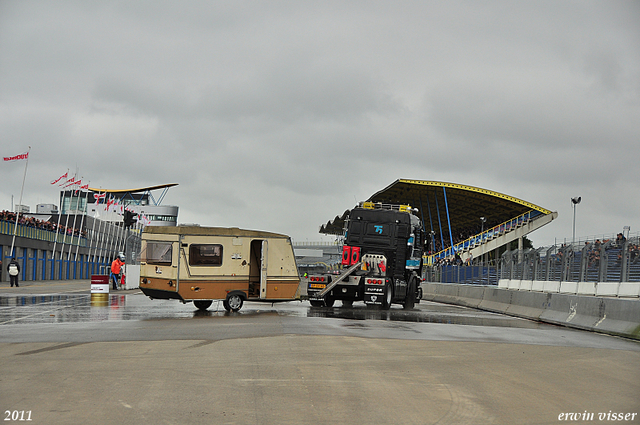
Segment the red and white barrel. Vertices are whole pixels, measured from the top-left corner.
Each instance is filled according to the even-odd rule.
[[[109,292],[110,284],[108,275],[91,275],[91,306],[108,306]]]

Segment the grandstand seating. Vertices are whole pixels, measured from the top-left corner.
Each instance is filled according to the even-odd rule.
[[[557,213],[545,214],[536,210],[531,210],[512,219],[490,228],[465,240],[432,255],[427,257],[427,263],[432,264],[440,260],[453,257],[456,253],[461,255],[462,259],[477,257],[498,247],[504,245],[541,227],[557,217]]]

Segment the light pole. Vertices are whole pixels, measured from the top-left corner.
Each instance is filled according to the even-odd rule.
[[[481,259],[481,263],[480,261],[481,266],[484,266],[485,259],[484,258],[485,253],[484,244],[484,234],[483,236],[484,230],[484,224],[486,221],[486,217],[483,216],[479,218],[481,221],[481,233],[480,235],[482,248]]]
[[[576,205],[580,203],[581,201],[581,197],[573,197],[575,198],[571,198],[571,200],[573,208],[573,233],[572,244],[575,244],[575,223],[576,209]]]

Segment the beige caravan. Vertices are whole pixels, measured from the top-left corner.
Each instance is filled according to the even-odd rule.
[[[214,300],[223,300],[224,307],[229,311],[238,311],[245,301],[289,301],[297,298],[300,281],[290,238],[281,234],[232,228],[222,228],[191,226],[151,226],[146,228],[142,234],[140,277],[140,288],[148,297],[163,299],[177,299],[184,302],[193,301],[196,307],[203,310],[208,308]]]

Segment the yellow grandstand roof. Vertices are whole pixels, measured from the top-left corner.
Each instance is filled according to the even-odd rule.
[[[449,223],[453,234],[460,233],[468,233],[475,230],[479,232],[483,225],[486,229],[514,218],[531,210],[550,215],[551,211],[529,202],[497,192],[472,186],[446,182],[400,179],[374,194],[366,201],[394,204],[407,204],[419,209],[418,216],[423,220],[425,229],[428,233],[432,229],[437,233],[443,232],[448,233]],[[321,227],[320,233],[341,234],[344,221],[348,215],[349,211],[345,211],[341,216],[336,216],[334,220]],[[481,216],[486,218],[484,226],[481,221]]]
[[[145,192],[154,190],[170,188],[171,187],[179,185],[175,183],[173,184],[166,184],[134,189],[111,189],[93,188],[89,188],[90,191],[100,193],[122,194],[125,193],[134,193]]]

